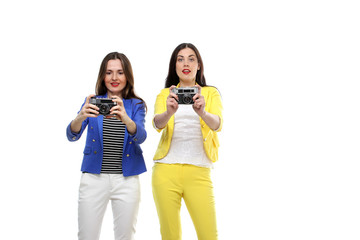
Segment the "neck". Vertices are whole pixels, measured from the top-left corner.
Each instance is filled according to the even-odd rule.
[[[184,81],[180,79],[180,87],[192,87],[196,85],[196,83],[195,79],[191,81]]]

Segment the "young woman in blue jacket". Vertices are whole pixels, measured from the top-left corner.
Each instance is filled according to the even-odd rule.
[[[99,240],[102,220],[108,203],[111,199],[114,222],[114,229],[115,239],[133,239],[135,231],[140,198],[140,187],[138,175],[146,171],[144,160],[140,146],[145,140],[147,136],[144,124],[145,125],[146,103],[134,93],[134,78],[130,62],[124,54],[114,52],[108,54],[101,63],[96,88],[96,95],[89,95],[86,99],[76,117],[67,127],[67,136],[70,141],[75,141],[79,139],[87,126],[88,131],[81,170],[82,174],[79,192],[78,216],[79,226],[78,238],[82,240]],[[112,99],[116,105],[111,108],[108,115],[100,114],[98,105],[91,104],[92,97]]]

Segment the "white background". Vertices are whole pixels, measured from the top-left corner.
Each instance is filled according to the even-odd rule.
[[[113,51],[125,52],[133,65],[136,91],[148,104],[147,125],[148,139],[142,146],[148,169],[147,173],[141,175],[142,195],[136,235],[137,239],[160,239],[159,226],[151,191],[151,176],[152,160],[160,135],[151,126],[155,98],[164,85],[171,53],[178,44],[188,41],[196,45],[202,55],[208,84],[217,86],[223,96],[224,112],[224,127],[220,135],[220,158],[213,171],[218,219],[219,239],[263,240],[272,239],[281,240],[360,239],[360,232],[359,115],[360,10],[355,1],[323,1],[319,0],[287,1],[266,1],[262,0],[242,1],[88,1],[30,1],[21,0],[0,2],[0,27],[1,126],[0,199],[1,239],[77,239],[77,202],[81,160],[86,136],[74,144],[67,141],[65,128],[75,116],[86,96],[93,93],[100,64],[106,54]],[[182,209],[183,239],[188,240],[196,239],[194,229],[184,204]],[[101,239],[112,239],[112,216],[109,208],[103,223]]]

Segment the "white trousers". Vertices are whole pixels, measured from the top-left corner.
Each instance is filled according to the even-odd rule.
[[[114,234],[116,240],[133,240],[134,238],[140,199],[140,185],[138,176],[125,177],[121,174],[97,174],[83,173],[81,179],[79,191],[78,220],[79,225],[78,240],[98,240],[100,236],[102,221],[109,201],[111,199],[114,224]]]

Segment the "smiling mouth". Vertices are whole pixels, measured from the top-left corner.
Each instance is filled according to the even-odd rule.
[[[115,87],[119,86],[119,83],[111,83],[111,86]]]
[[[185,74],[189,74],[191,71],[188,69],[184,69],[182,72]]]

